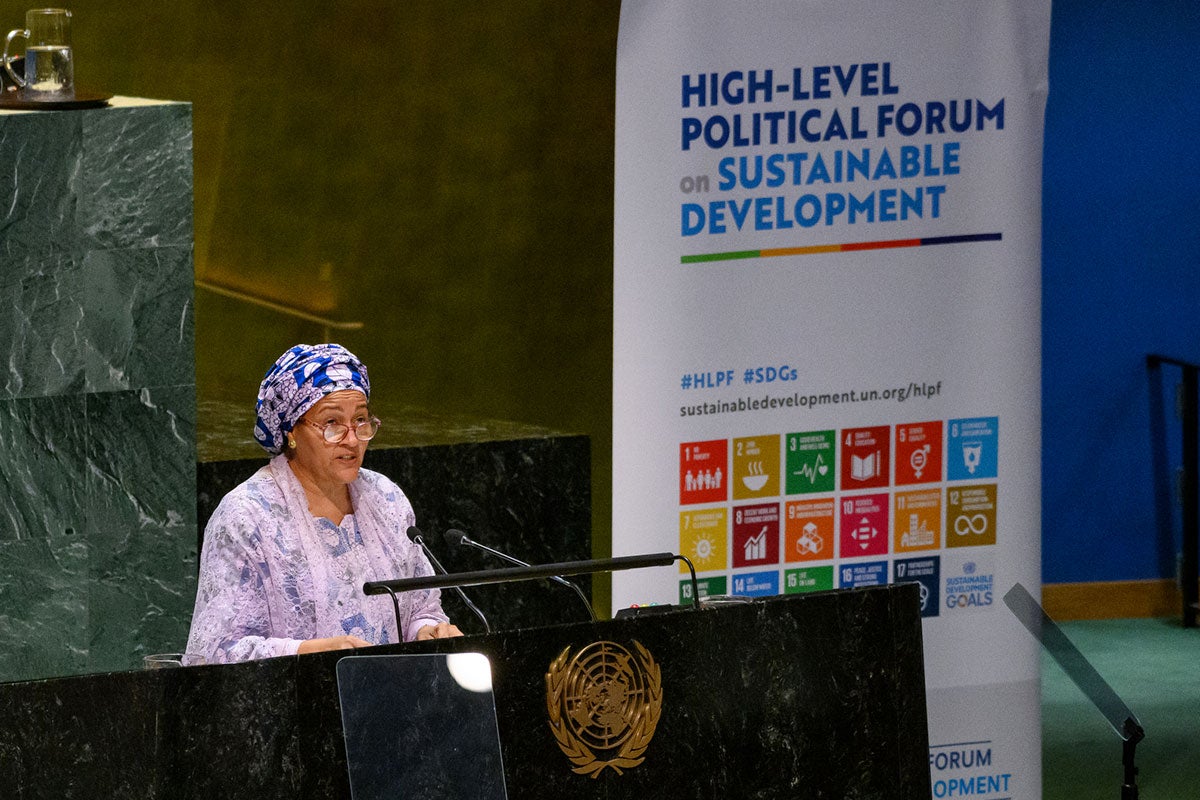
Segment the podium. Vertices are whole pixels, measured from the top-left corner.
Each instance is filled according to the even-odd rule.
[[[3,796],[26,800],[45,798],[350,798],[336,671],[337,662],[348,655],[479,652],[489,656],[508,798],[863,798],[928,800],[930,787],[918,587],[908,584],[784,597],[698,610],[687,609],[607,621],[559,624],[459,638],[229,665],[86,676],[0,685],[0,772],[4,777]],[[562,694],[576,655],[596,647],[631,654],[651,719],[639,718],[636,743],[608,752],[569,729],[565,713],[547,701],[548,686]]]

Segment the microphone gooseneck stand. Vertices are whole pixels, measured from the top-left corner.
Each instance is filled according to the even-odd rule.
[[[443,576],[449,574],[436,558],[425,542],[421,531],[416,526],[410,526],[407,531],[408,537],[421,548],[436,572]],[[486,633],[491,633],[491,627],[483,613],[467,596],[459,584],[446,587],[454,589],[464,603],[481,621]],[[392,589],[384,587],[392,597],[396,612],[398,630],[403,631],[400,627],[399,610],[398,602]]]
[[[463,531],[452,528],[445,531],[444,536],[446,542],[452,546],[461,546],[472,547],[516,566],[527,567],[532,566],[528,563],[493,548],[473,540]],[[596,622],[596,617],[590,602],[579,587],[575,584],[557,575],[552,575],[548,579],[572,589],[586,608],[590,619]]]
[[[598,573],[650,567],[670,566],[681,560],[685,561],[691,570],[691,563],[684,557],[669,553],[651,554],[549,564],[476,571],[381,581],[371,581],[363,584],[363,592],[367,595],[393,594],[397,592],[482,585],[548,578],[555,576]],[[692,568],[693,593],[696,597],[696,577]],[[692,604],[693,610],[700,610],[701,606],[698,602]]]

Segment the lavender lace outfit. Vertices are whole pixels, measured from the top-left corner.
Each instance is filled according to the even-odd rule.
[[[363,468],[349,486],[354,512],[338,525],[309,513],[306,495],[282,454],[224,497],[206,527],[196,604],[187,651],[204,656],[209,663],[224,663],[295,654],[303,640],[351,634],[378,645],[413,640],[421,626],[448,621],[440,606],[440,592],[433,590],[398,594],[403,631],[398,633],[392,604],[387,596],[364,596],[362,582],[433,574],[427,558],[404,534],[415,519],[411,505],[399,487],[383,475]]]

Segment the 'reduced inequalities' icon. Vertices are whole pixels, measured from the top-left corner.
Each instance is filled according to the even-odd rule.
[[[644,646],[634,640],[637,656],[614,642],[603,641],[589,645],[570,658],[570,647],[565,648],[551,665],[546,675],[546,699],[550,728],[559,746],[574,765],[573,772],[598,777],[608,766],[618,773],[641,764],[660,717],[663,698],[660,669]]]

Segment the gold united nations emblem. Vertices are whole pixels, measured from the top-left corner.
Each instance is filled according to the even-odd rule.
[[[644,754],[659,721],[663,698],[660,669],[646,649],[637,641],[632,642],[637,655],[614,642],[602,641],[584,647],[571,659],[569,646],[552,663],[546,675],[546,697],[550,728],[559,746],[574,765],[573,772],[597,777],[609,766],[618,774],[643,762]]]

